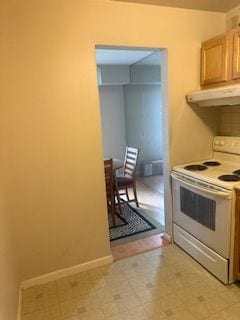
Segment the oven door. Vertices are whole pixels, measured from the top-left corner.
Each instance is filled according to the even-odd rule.
[[[230,232],[232,199],[232,191],[218,188],[214,189],[206,188],[197,184],[192,184],[195,182],[184,181],[176,174],[172,173],[173,199],[173,222],[176,224],[207,246],[228,260],[230,253]]]

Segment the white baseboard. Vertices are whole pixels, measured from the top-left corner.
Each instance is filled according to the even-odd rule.
[[[168,233],[164,232],[164,237],[170,242],[172,242],[172,238]]]
[[[21,285],[19,289],[18,303],[17,318],[17,320],[21,320],[21,306],[22,294],[22,290]]]
[[[26,289],[33,286],[48,283],[46,282],[57,280],[63,277],[69,276],[80,272],[89,270],[103,265],[108,264],[113,262],[113,258],[112,255],[110,255],[101,258],[77,265],[67,268],[58,270],[38,277],[23,281],[21,284],[20,289]]]

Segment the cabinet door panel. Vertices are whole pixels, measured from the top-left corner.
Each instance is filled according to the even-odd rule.
[[[211,84],[215,84],[227,81],[228,77],[227,71],[229,55],[229,37],[224,36],[220,38],[210,40],[203,43],[201,51],[201,84],[202,86]]]
[[[233,45],[233,73],[232,75],[233,79],[240,79],[240,31],[239,31],[234,34]]]

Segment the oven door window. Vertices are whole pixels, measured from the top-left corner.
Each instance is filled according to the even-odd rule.
[[[216,203],[214,200],[204,197],[186,189],[184,187],[180,187],[180,194],[181,212],[185,214],[194,220],[198,222],[204,226],[210,229],[215,231],[215,221],[216,207]]]

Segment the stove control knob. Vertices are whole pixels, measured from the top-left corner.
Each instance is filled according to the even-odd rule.
[[[225,141],[220,141],[220,146],[224,146],[225,145]]]
[[[215,143],[216,146],[220,145],[220,141],[218,140],[216,140]]]

